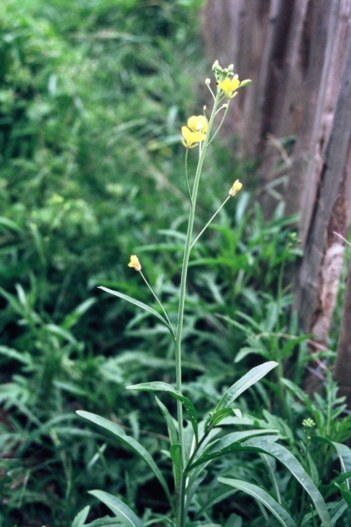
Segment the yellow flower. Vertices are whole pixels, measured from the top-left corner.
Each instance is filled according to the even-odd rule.
[[[208,121],[206,117],[202,115],[198,116],[191,116],[187,122],[187,126],[182,126],[181,130],[183,138],[182,139],[183,145],[187,148],[193,148],[199,143],[205,140],[208,127]]]
[[[130,261],[128,265],[130,267],[134,269],[138,272],[140,272],[142,268],[138,258],[136,255],[131,255],[130,257]]]
[[[237,179],[233,184],[230,190],[229,189],[229,194],[232,198],[233,197],[241,190],[243,186],[241,182]]]
[[[188,127],[191,131],[196,132],[201,132],[206,135],[208,128],[208,122],[207,118],[203,115],[198,115],[200,116],[192,116],[188,119],[187,124]]]
[[[230,99],[234,97],[236,91],[240,88],[241,84],[239,80],[238,75],[233,75],[235,76],[225,78],[224,80],[219,82],[219,87],[224,93],[226,97]]]
[[[187,148],[191,148],[195,147],[198,143],[204,141],[206,136],[206,134],[199,132],[195,132],[190,130],[185,126],[183,126],[181,130],[183,138],[182,139],[183,145]]]

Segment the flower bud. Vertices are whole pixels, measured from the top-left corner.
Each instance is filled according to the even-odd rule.
[[[233,184],[230,190],[229,189],[229,194],[232,198],[233,197],[241,190],[243,186],[239,179],[237,179]]]
[[[128,267],[130,267],[134,269],[138,272],[140,272],[142,268],[139,260],[137,256],[135,255],[131,255],[130,258],[130,262],[128,263]]]

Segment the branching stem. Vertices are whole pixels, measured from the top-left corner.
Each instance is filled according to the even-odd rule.
[[[197,166],[191,195],[191,199],[187,231],[184,249],[181,275],[178,312],[178,321],[175,339],[176,385],[178,391],[182,393],[182,347],[183,327],[185,303],[187,278],[190,255],[191,250],[196,207],[199,185],[210,136],[219,102],[220,96],[220,92],[218,92],[215,99],[208,126],[206,137],[202,145],[199,145],[199,158]],[[183,431],[183,411],[181,403],[177,400],[178,433],[182,459],[182,478],[177,499],[177,527],[184,527],[185,519],[186,476],[184,470],[186,461],[185,457]]]

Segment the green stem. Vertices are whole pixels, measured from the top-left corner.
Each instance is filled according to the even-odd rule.
[[[193,185],[186,238],[184,250],[181,274],[178,313],[178,321],[175,339],[176,343],[175,350],[176,374],[176,386],[178,391],[182,393],[182,347],[183,325],[186,291],[187,278],[194,224],[197,198],[200,180],[210,135],[219,101],[220,94],[217,93],[211,115],[205,140],[199,153],[199,159],[196,171]],[[185,495],[186,491],[185,484],[185,474],[182,470],[182,480],[180,485],[179,494],[177,497],[177,527],[184,527],[185,519]],[[182,464],[184,470],[185,458],[183,434],[183,412],[181,403],[177,400],[178,435],[181,448]]]
[[[187,187],[189,195],[190,200],[190,202],[192,198],[190,184],[188,174],[188,149],[186,149],[185,154],[185,172]]]
[[[168,323],[168,324],[173,336],[175,337],[175,334],[174,329],[166,311],[164,307],[159,298],[145,277],[141,270],[139,272],[146,285],[159,305]]]
[[[212,142],[219,132],[223,124],[227,114],[229,108],[229,104],[228,102],[226,107],[220,123],[217,129],[213,135],[209,143],[210,145]],[[223,108],[223,107],[218,110],[218,112]]]
[[[217,215],[220,212],[227,202],[231,197],[230,194],[223,202],[213,215],[211,217],[209,221],[208,221],[200,232],[192,242],[191,245],[190,250],[195,245],[198,240]]]

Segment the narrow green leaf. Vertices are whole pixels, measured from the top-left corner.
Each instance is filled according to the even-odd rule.
[[[127,389],[132,390],[140,391],[161,392],[166,392],[172,397],[180,401],[183,405],[186,411],[194,431],[196,442],[198,442],[198,423],[197,414],[192,402],[188,398],[184,396],[173,386],[167,383],[158,381],[143,383],[127,386]]]
[[[84,411],[77,411],[76,413],[80,416],[90,421],[116,436],[120,441],[143,459],[152,471],[160,483],[165,492],[170,504],[172,504],[172,499],[166,481],[151,455],[149,453],[139,442],[132,437],[127,435],[121,427],[109,420],[98,415]]]
[[[233,416],[233,409],[231,408],[225,407],[227,408],[221,408],[221,409],[210,412],[210,418],[209,416],[207,427],[211,428],[218,425],[222,420],[230,416]]]
[[[223,395],[216,408],[216,410],[230,406],[242,393],[256,383],[270,371],[278,365],[278,363],[274,361],[269,361],[265,363],[253,368],[240,379],[229,388],[227,392]]]
[[[155,396],[156,401],[160,409],[165,420],[167,425],[168,433],[171,444],[172,445],[177,443],[178,441],[178,434],[175,422],[173,418],[169,412],[167,408],[157,396]]]
[[[333,446],[335,449],[341,465],[342,472],[346,475],[344,479],[349,490],[351,490],[350,486],[351,480],[348,473],[351,473],[351,449],[347,446],[343,444],[336,442],[332,441],[325,437],[315,435],[312,439],[321,441]],[[340,482],[340,475],[338,479]]]
[[[98,301],[94,298],[88,298],[77,306],[75,308],[72,312],[67,315],[61,325],[63,329],[68,330],[75,325],[84,314]]]
[[[98,490],[89,491],[89,493],[98,499],[103,503],[114,513],[117,518],[121,520],[126,527],[145,527],[141,521],[129,507],[122,501],[118,498],[106,492]]]
[[[241,517],[234,513],[229,516],[224,525],[224,527],[242,527],[243,523],[243,521]]]
[[[349,509],[351,509],[351,493],[346,484],[343,484],[335,483],[335,486],[339,489],[342,496],[346,504],[348,505]]]
[[[119,527],[124,526],[124,523],[119,519],[115,517],[105,516],[106,517],[99,518],[89,523],[84,525],[84,527]]]
[[[73,520],[71,527],[84,527],[85,521],[87,518],[89,514],[90,510],[90,506],[87,506],[77,514]]]
[[[157,311],[146,304],[120,292],[101,286],[98,287],[98,288],[110,294],[118,297],[142,309],[151,314],[157,318],[165,324],[173,336],[174,336],[173,330],[166,319],[159,313]]]
[[[345,513],[348,508],[347,504],[345,502],[341,501],[339,501],[334,507],[331,512],[332,516],[332,523],[334,526],[336,525],[339,518]]]
[[[242,449],[241,442],[258,435],[265,435],[276,432],[275,430],[259,429],[244,431],[230,433],[210,443],[203,453],[190,465],[189,470],[201,464],[231,452]],[[271,441],[278,438],[276,437],[269,436]]]
[[[288,512],[267,492],[261,488],[253,484],[240,480],[229,478],[223,478],[222,477],[218,478],[219,483],[220,482],[230,486],[248,494],[256,500],[261,503],[276,517],[280,524],[284,527],[296,527],[296,524]]]
[[[173,444],[170,449],[170,454],[172,461],[173,467],[173,471],[175,486],[176,490],[180,488],[182,472],[181,446],[180,444]]]
[[[23,233],[23,229],[19,227],[16,223],[8,218],[4,217],[0,217],[0,227],[4,227],[8,229],[13,230],[19,233]]]
[[[267,441],[263,438],[253,438],[244,442],[242,446],[251,446],[260,449],[265,453],[274,457],[283,464],[287,468],[309,495],[322,522],[322,527],[332,527],[331,519],[325,502],[321,494],[314,483],[299,462],[292,453],[280,444]]]
[[[335,442],[331,442],[331,443],[335,448],[340,461],[341,467],[343,472],[350,472],[351,470],[351,449],[347,446],[346,445]],[[350,480],[350,478],[346,480],[346,482],[348,490],[351,490],[350,485],[351,478]]]

